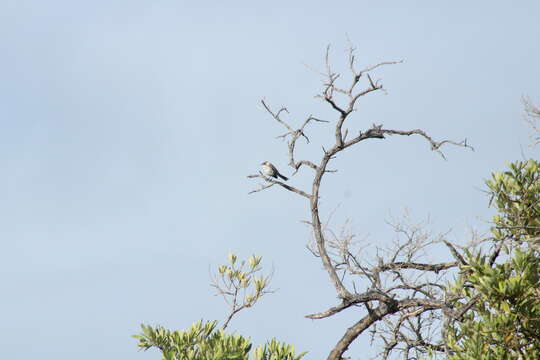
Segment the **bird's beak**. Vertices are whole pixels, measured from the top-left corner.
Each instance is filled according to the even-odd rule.
[[[264,162],[263,162],[259,165],[264,165],[266,163]]]

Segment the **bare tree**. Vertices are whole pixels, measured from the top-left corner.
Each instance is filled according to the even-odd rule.
[[[352,233],[346,229],[337,234],[322,222],[319,208],[322,177],[331,171],[328,166],[340,153],[363,141],[386,139],[392,136],[417,136],[428,142],[432,151],[445,158],[441,149],[445,145],[453,145],[473,149],[465,140],[459,142],[448,140],[436,141],[422,129],[403,130],[386,128],[380,123],[352,135],[345,125],[355,111],[359,99],[373,92],[384,91],[382,83],[371,76],[373,70],[402,62],[398,61],[382,62],[357,70],[355,59],[355,49],[351,46],[348,53],[348,67],[351,80],[345,88],[338,85],[341,75],[333,71],[330,63],[328,46],[325,58],[324,85],[319,98],[336,112],[336,120],[331,122],[335,141],[331,146],[322,148],[320,161],[297,159],[295,149],[298,139],[304,139],[308,144],[307,125],[324,121],[309,115],[298,129],[282,118],[289,111],[285,107],[275,110],[263,99],[262,104],[271,117],[285,128],[285,133],[280,136],[287,139],[289,165],[294,171],[293,175],[306,166],[313,172],[311,190],[305,190],[268,177],[261,172],[247,176],[264,181],[252,193],[262,191],[277,185],[308,200],[311,217],[308,223],[313,234],[313,244],[309,247],[314,256],[319,257],[340,301],[330,309],[305,316],[311,319],[322,319],[346,310],[360,309],[362,316],[347,329],[327,356],[328,360],[339,360],[359,335],[366,333],[382,342],[381,354],[385,359],[400,351],[406,360],[411,354],[416,356],[429,351],[446,351],[443,342],[445,323],[459,319],[472,304],[460,302],[445,290],[443,279],[448,271],[456,268],[465,261],[458,248],[445,239],[444,235],[433,236],[425,232],[421,225],[393,221],[391,225],[399,237],[390,248],[377,250],[376,254],[370,257],[363,248],[358,248]],[[449,250],[449,259],[442,262],[430,262],[426,255],[427,247],[442,246]]]

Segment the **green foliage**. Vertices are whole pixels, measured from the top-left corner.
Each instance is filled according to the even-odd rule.
[[[247,261],[238,261],[236,254],[230,253],[228,256],[228,264],[223,264],[218,267],[218,272],[213,279],[212,286],[224,297],[227,302],[235,312],[241,309],[251,307],[265,294],[272,291],[268,290],[270,277],[266,276],[258,275],[262,269],[260,265],[262,258],[261,256],[252,255]]]
[[[492,201],[499,213],[493,220],[495,227],[493,230],[494,237],[498,240],[511,239],[518,242],[531,241],[536,241],[540,234],[540,163],[532,159],[527,161],[513,163],[509,164],[510,171],[495,173],[492,175],[492,179],[486,182],[492,194]]]
[[[133,336],[139,340],[138,346],[145,350],[154,347],[162,351],[164,360],[212,360],[216,359],[239,360],[247,360],[249,352],[252,346],[250,341],[238,335],[233,335],[227,334],[222,330],[216,330],[217,321],[203,323],[200,321],[193,324],[188,330],[184,331],[178,330],[174,331],[168,330],[160,326],[153,328],[151,326],[141,325],[142,329],[142,334]]]
[[[252,344],[250,339],[237,335],[225,333],[225,329],[232,316],[242,309],[251,307],[265,294],[269,292],[269,278],[258,275],[262,270],[260,265],[262,257],[253,255],[246,261],[239,261],[236,255],[232,253],[228,255],[228,264],[219,266],[212,284],[225,299],[231,307],[231,312],[222,328],[217,330],[217,321],[204,322],[200,321],[193,324],[185,331],[179,330],[171,331],[161,326],[153,327],[142,324],[142,333],[134,336],[138,341],[138,347],[144,350],[155,348],[161,351],[163,360],[248,360],[252,349]],[[307,352],[296,355],[294,346],[273,339],[264,345],[261,345],[251,352],[254,360],[300,360]]]
[[[192,324],[190,328],[184,331],[178,330],[174,331],[168,330],[160,326],[154,328],[146,325],[142,325],[142,334],[133,336],[139,340],[138,347],[144,350],[156,348],[162,351],[162,360],[248,360],[252,344],[250,340],[238,335],[227,334],[221,329],[216,329],[217,322],[200,322]],[[253,360],[299,360],[307,353],[295,354],[294,346],[272,340],[266,344],[260,346],[253,351]]]
[[[514,257],[507,262],[491,267],[484,256],[472,256],[468,258],[469,265],[462,268],[467,272],[464,291],[466,299],[471,299],[475,294],[479,294],[479,299],[472,311],[466,314],[464,320],[457,328],[450,332],[448,344],[456,353],[450,359],[454,360],[523,359],[540,359],[540,258],[531,251],[525,252],[516,250]]]
[[[254,352],[254,360],[299,360],[308,352],[304,352],[298,355],[295,354],[294,346],[279,342],[275,339],[273,339],[265,345],[260,345]]]
[[[484,255],[467,253],[467,266],[462,266],[461,275],[451,287],[451,291],[461,297],[464,304],[473,301],[474,305],[464,316],[463,321],[455,323],[448,331],[447,345],[453,351],[450,360],[495,360],[518,359],[527,360],[540,359],[540,259],[537,245],[540,232],[540,164],[533,160],[510,164],[510,171],[494,174],[487,184],[492,194],[492,199],[499,213],[493,220],[495,225],[492,231],[494,241],[512,245],[506,247],[509,255],[503,263],[492,264],[489,258]]]

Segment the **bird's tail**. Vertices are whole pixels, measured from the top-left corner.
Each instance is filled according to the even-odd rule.
[[[286,181],[288,180],[288,178],[279,173],[277,175],[281,178]]]

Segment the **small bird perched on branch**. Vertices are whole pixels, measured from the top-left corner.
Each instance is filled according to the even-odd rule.
[[[265,162],[261,163],[263,173],[268,176],[273,177],[277,179],[278,177],[286,181],[288,180],[288,178],[279,173],[279,172],[274,165],[267,161],[263,161]]]

